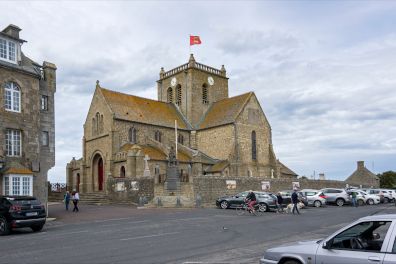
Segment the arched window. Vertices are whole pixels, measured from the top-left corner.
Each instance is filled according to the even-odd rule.
[[[155,134],[155,140],[159,142],[162,142],[161,136],[162,138],[162,133],[160,131],[156,131]]]
[[[100,119],[100,114],[101,113],[97,112],[95,118],[96,122],[95,124],[95,128],[96,134],[100,134],[100,121],[101,117]]]
[[[254,131],[252,131],[251,136],[251,140],[252,156],[252,160],[257,160],[257,156],[256,141],[256,132]]]
[[[202,102],[203,104],[207,104],[209,103],[208,94],[208,89],[206,84],[203,84],[202,89]]]
[[[121,178],[125,178],[125,168],[123,165],[120,169],[120,176]]]
[[[155,175],[159,175],[160,173],[160,168],[158,164],[155,166],[155,167],[154,171]]]
[[[183,144],[184,144],[184,136],[180,134],[178,136],[178,143]]]
[[[182,102],[182,91],[180,83],[178,86],[177,84],[176,91],[176,104],[179,106],[181,106]]]
[[[95,118],[92,118],[92,136],[95,136],[96,134],[96,122]]]
[[[128,138],[129,142],[133,143],[134,144],[138,143],[137,142],[136,128],[132,127],[129,129]]]
[[[100,120],[99,125],[100,129],[99,127],[100,133],[102,133],[104,132],[104,130],[103,115],[100,115]]]
[[[167,90],[167,102],[169,103],[173,103],[173,91],[171,87],[170,86]]]
[[[20,104],[21,106],[21,91],[19,87],[16,83],[12,82],[8,82],[5,86],[4,100],[5,104],[5,110],[19,112],[21,111]]]

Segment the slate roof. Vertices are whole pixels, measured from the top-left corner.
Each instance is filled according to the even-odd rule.
[[[296,177],[299,175],[286,166],[281,162],[278,160],[279,163],[281,167],[280,169],[280,173],[283,175],[291,176]]]
[[[248,93],[214,102],[203,119],[198,126],[200,130],[203,129],[218,126],[227,124],[235,122],[235,121],[239,114],[250,98],[253,94],[253,91]]]
[[[41,75],[40,70],[40,65],[32,60],[26,56],[21,52],[21,60],[20,64],[16,64],[1,60],[0,61],[0,66],[22,71],[28,73],[35,75],[38,77],[42,76]]]
[[[363,165],[362,167],[358,167],[346,180],[346,182],[354,183],[363,184],[373,185],[375,183],[379,183],[379,177],[377,176],[365,167]]]
[[[207,170],[205,171],[208,172],[221,172],[226,168],[229,166],[229,162],[226,160],[222,160],[218,162],[212,166]]]
[[[109,106],[115,115],[116,118],[143,123],[174,128],[175,120],[177,120],[178,128],[181,129],[189,129],[190,127],[186,122],[173,104],[148,99],[118,92],[113,91],[103,88],[99,88]]]

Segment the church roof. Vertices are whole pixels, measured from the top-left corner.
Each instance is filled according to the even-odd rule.
[[[148,155],[151,160],[168,160],[167,154],[165,153],[160,149],[154,146],[148,145],[138,145],[142,150],[142,152],[146,155]],[[181,152],[178,148],[178,157],[177,157],[180,162],[189,162],[192,160],[191,159],[187,154],[182,151]],[[131,149],[137,145],[128,143],[121,147],[120,151],[127,151]]]
[[[116,118],[143,123],[173,128],[176,120],[179,129],[189,129],[188,125],[184,120],[181,115],[173,104],[148,99],[118,92],[112,91],[101,87],[100,89],[106,101],[115,115]]]
[[[203,129],[232,123],[235,121],[239,114],[250,98],[253,94],[253,91],[248,93],[214,102],[204,117],[202,121],[199,125],[199,129]]]
[[[205,171],[210,173],[214,172],[221,172],[229,166],[229,164],[228,160],[221,160],[215,164],[209,168],[209,169]]]
[[[278,160],[279,163],[281,167],[280,168],[280,173],[285,176],[289,176],[296,177],[299,175],[293,171],[281,162]]]

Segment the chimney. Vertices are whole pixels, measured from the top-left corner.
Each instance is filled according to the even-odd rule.
[[[13,38],[18,39],[19,39],[19,33],[21,30],[19,27],[12,24],[11,24],[7,26],[2,32],[8,35]]]
[[[359,170],[364,169],[365,165],[364,167],[364,161],[357,161],[357,169]]]

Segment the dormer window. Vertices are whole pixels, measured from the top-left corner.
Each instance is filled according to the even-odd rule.
[[[0,59],[6,61],[14,63],[16,63],[17,59],[17,46],[15,42],[7,40],[7,39],[0,38]]]

